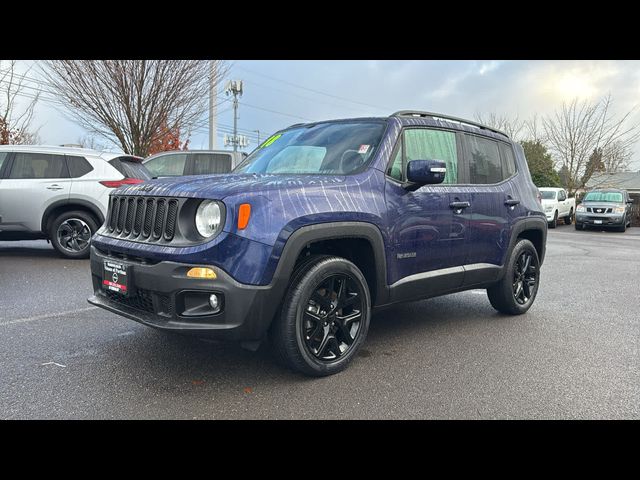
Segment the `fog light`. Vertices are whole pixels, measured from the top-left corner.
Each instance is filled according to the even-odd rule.
[[[215,294],[211,294],[209,298],[209,302],[213,310],[218,310],[219,306],[219,300],[217,295]]]
[[[217,277],[216,273],[210,268],[199,267],[195,267],[190,269],[187,273],[187,277],[193,278],[212,279],[216,279]]]

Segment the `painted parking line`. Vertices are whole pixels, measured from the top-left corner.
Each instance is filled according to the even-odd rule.
[[[98,309],[98,307],[93,306],[89,307],[51,314],[44,314],[23,318],[8,320],[9,319],[0,318],[0,326],[9,325],[19,324],[42,320],[52,319],[66,316],[68,315],[80,313]]]

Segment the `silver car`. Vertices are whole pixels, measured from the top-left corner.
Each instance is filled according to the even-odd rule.
[[[139,183],[151,178],[150,172],[141,164],[142,158],[117,153],[101,152],[87,149],[21,145],[2,145],[0,149],[0,240],[17,240],[48,239],[60,254],[68,258],[87,258],[89,254],[89,244],[91,237],[104,222],[108,205],[109,193],[121,185]]]
[[[247,153],[222,150],[190,150],[188,151],[172,151],[159,153],[146,158],[143,163],[153,176],[158,178],[178,176],[229,173],[240,163],[247,157]]]
[[[631,214],[630,209],[633,202],[626,190],[616,189],[596,189],[586,193],[581,204],[576,208],[575,229],[578,230],[588,227],[607,228],[612,228],[618,231],[625,232],[631,221]]]

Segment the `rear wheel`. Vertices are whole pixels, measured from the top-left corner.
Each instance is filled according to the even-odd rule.
[[[360,270],[351,262],[341,257],[327,256],[317,256],[308,260],[299,267],[293,275],[279,315],[275,319],[270,334],[271,341],[274,352],[281,362],[295,370],[311,376],[324,376],[337,373],[345,368],[355,356],[366,338],[370,320],[371,300],[366,280]]]
[[[532,305],[537,294],[540,276],[538,254],[533,244],[528,239],[520,239],[516,244],[506,266],[506,271],[502,279],[493,286],[487,289],[488,297],[492,306],[498,311],[506,314],[517,315],[525,313]]]
[[[556,228],[558,220],[558,213],[559,212],[555,211],[553,220],[549,223],[549,228]]]
[[[96,220],[89,214],[83,211],[71,211],[64,212],[56,217],[51,224],[49,235],[52,245],[62,256],[72,259],[83,259],[89,257],[90,249],[90,240],[93,234],[97,231],[98,227]]]
[[[572,207],[568,216],[564,218],[565,225],[569,225],[572,223],[573,219],[573,209]]]

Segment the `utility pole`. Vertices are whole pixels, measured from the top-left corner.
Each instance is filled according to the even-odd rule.
[[[209,100],[209,149],[212,150],[216,149],[217,132],[216,118],[217,114],[217,101],[216,88],[215,61],[211,60],[210,63],[210,77]]]
[[[228,96],[233,95],[234,122],[233,131],[233,137],[230,142],[233,146],[234,152],[237,151],[237,148],[241,141],[237,134],[237,120],[238,98],[242,96],[243,92],[243,80],[230,80],[227,84],[225,92]]]

